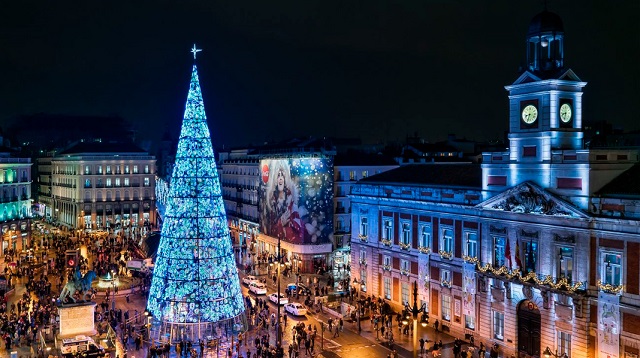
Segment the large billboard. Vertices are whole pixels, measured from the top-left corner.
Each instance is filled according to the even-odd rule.
[[[291,158],[287,159],[263,159],[260,164],[261,174],[259,200],[260,224],[262,233],[296,244],[318,244],[327,243],[332,240],[333,230],[333,166],[332,159],[326,158]]]

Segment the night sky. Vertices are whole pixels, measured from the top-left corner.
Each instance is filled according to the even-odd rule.
[[[202,50],[197,61],[214,146],[236,146],[301,136],[359,137],[366,143],[400,139],[415,133],[431,141],[443,140],[449,132],[474,140],[500,139],[507,128],[508,100],[504,86],[513,83],[525,58],[525,39],[530,19],[544,8],[541,0],[430,1],[332,1],[328,0],[278,1],[253,0],[239,1],[19,1],[4,4],[0,18],[0,127],[7,127],[18,115],[38,113],[85,115],[121,115],[149,139],[157,140],[165,130],[178,131],[184,109],[193,59],[189,51],[194,41]],[[585,121],[606,120],[626,130],[640,129],[640,31],[640,0],[549,1],[547,8],[563,18],[565,31],[565,62],[587,85],[584,99]]]

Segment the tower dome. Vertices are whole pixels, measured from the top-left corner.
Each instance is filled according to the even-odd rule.
[[[564,68],[564,53],[563,49],[564,29],[562,19],[557,14],[550,12],[545,10],[533,17],[529,25],[527,36],[527,58],[528,70],[536,73],[555,72]]]
[[[530,23],[528,32],[528,36],[537,36],[541,34],[548,33],[564,33],[563,22],[559,15],[545,10],[533,17]]]

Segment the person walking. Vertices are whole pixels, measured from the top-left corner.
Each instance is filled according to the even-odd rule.
[[[437,318],[434,324],[436,332],[439,332],[439,325],[440,323],[438,319]]]

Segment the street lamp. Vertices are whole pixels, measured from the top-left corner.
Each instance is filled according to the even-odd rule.
[[[428,323],[428,314],[426,304],[422,303],[419,307],[417,302],[418,296],[418,290],[417,281],[414,281],[413,288],[413,305],[411,306],[409,302],[405,302],[405,311],[403,317],[403,323],[408,325],[408,320],[413,317],[413,357],[416,358],[418,357],[418,348],[417,350],[418,342],[418,315],[422,312],[421,323],[422,327],[426,327]]]
[[[558,354],[557,350],[556,348],[555,353],[551,352],[550,348],[547,346],[543,354],[545,358],[549,358],[552,356],[556,358],[568,358],[568,356],[566,352],[562,354]]]

